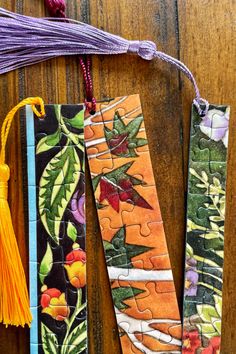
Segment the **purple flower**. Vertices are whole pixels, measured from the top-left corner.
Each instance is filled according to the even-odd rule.
[[[190,257],[187,257],[186,262],[185,284],[185,287],[184,294],[188,296],[196,296],[197,292],[197,285],[199,277],[198,273],[196,272],[196,268],[197,262],[194,258]]]
[[[194,268],[194,270],[197,264],[196,258],[195,260],[193,257],[191,257],[187,256],[186,261],[186,268],[187,270],[191,268]]]
[[[185,295],[192,296],[196,296],[197,292],[197,287],[198,279],[199,277],[197,272],[193,269],[190,269],[186,271],[185,276],[185,289],[184,291]]]
[[[225,112],[222,111],[217,109],[213,109],[209,110],[207,114],[202,120],[200,124],[200,127],[201,131],[211,139],[217,142],[221,140],[225,146],[226,148],[228,145],[228,139],[229,117],[229,108],[227,108]]]
[[[74,217],[79,223],[84,224],[85,224],[85,194],[81,195],[83,196],[78,197],[79,192],[77,191],[74,195],[71,201],[71,210]]]

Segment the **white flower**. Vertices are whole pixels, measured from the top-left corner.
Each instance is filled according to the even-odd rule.
[[[215,141],[219,141],[222,140],[222,141],[226,148],[227,148],[228,144],[228,139],[229,119],[229,108],[228,106],[225,112],[217,109],[212,109],[208,111],[207,115],[203,118],[200,124],[200,127],[201,131],[211,139]]]

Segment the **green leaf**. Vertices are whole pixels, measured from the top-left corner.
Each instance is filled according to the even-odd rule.
[[[99,183],[102,176],[102,174],[100,174],[98,175],[92,179],[93,190],[96,191],[97,188]]]
[[[52,158],[45,168],[41,177],[39,185],[39,211],[42,222],[46,230],[56,243],[59,244],[59,238],[60,224],[66,208],[72,197],[78,183],[81,169],[80,161],[77,153],[75,147],[71,146],[65,146],[61,151]]]
[[[219,318],[218,312],[216,311],[215,307],[212,306],[207,304],[196,305],[197,309],[197,311],[199,315],[205,324],[206,323],[211,323],[212,321],[212,317],[217,318]]]
[[[74,225],[69,221],[67,228],[67,232],[68,238],[69,236],[72,240],[73,241],[75,242],[77,238],[77,231]]]
[[[126,300],[135,297],[135,296],[144,292],[144,290],[128,286],[129,287],[125,287],[113,288],[112,291],[112,295],[114,303],[114,306],[121,310],[127,309],[129,306],[123,302]]]
[[[130,121],[130,122],[126,127],[126,132],[130,133],[129,134],[129,138],[131,139],[135,137],[136,137],[137,133],[138,133],[140,128],[143,121],[143,116],[141,115]]]
[[[42,285],[43,283],[44,285],[44,281],[45,277],[49,274],[52,268],[53,264],[53,256],[51,248],[49,243],[47,243],[47,248],[43,258],[40,265],[39,272],[39,277]]]
[[[208,338],[210,338],[214,336],[217,336],[218,334],[218,333],[215,329],[213,325],[210,323],[201,323],[203,324],[198,324],[196,325],[199,330],[200,334],[201,333]]]
[[[218,295],[213,295],[215,302],[215,307],[218,314],[221,319],[222,316],[222,297]]]
[[[218,216],[211,216],[208,218],[212,221],[217,222],[222,221],[222,217]]]
[[[129,143],[128,147],[133,148],[141,147],[148,144],[148,140],[144,138],[135,138],[133,139],[129,139]]]
[[[194,254],[193,253],[193,249],[187,242],[186,244],[186,255],[191,258],[192,258]]]
[[[202,237],[208,240],[214,239],[218,239],[220,237],[220,233],[217,231],[211,231],[213,232],[209,232],[205,234],[201,235]]]
[[[41,321],[41,332],[42,344],[43,350],[45,354],[59,354],[59,350],[57,336],[45,325]]]
[[[54,146],[56,146],[59,142],[61,138],[61,130],[59,129],[54,133],[52,134],[42,138],[38,143],[36,149],[36,154],[38,154],[49,150]]]
[[[67,349],[66,353],[69,354],[78,354],[85,350],[87,347],[87,325],[86,320],[84,321],[76,327],[73,330],[68,337],[65,343],[63,344],[66,346],[68,346]]]
[[[213,326],[214,326],[219,335],[221,335],[221,320],[217,319],[216,318],[213,322]]]
[[[206,172],[204,170],[203,172],[202,170],[201,175],[205,182],[206,181],[207,182],[208,181],[208,177]]]
[[[110,149],[112,154],[119,156],[128,157],[136,157],[137,155],[134,149],[148,144],[147,139],[142,138],[138,138],[135,136],[139,133],[141,125],[143,121],[143,116],[138,116],[132,120],[126,125],[124,123],[118,112],[116,112],[114,116],[113,125],[113,129],[111,130],[108,128],[106,126],[104,130],[107,143]]]
[[[79,129],[83,129],[84,127],[84,112],[82,109],[80,112],[76,114],[74,118],[69,119],[65,117],[63,117],[63,120],[69,125],[74,128]]]
[[[110,242],[106,241],[103,241],[104,248],[107,266],[113,266],[123,268],[123,267],[128,268],[133,268],[132,262],[132,258],[145,252],[149,251],[151,248],[145,246],[130,244],[126,243],[126,230],[124,225],[117,231]]]

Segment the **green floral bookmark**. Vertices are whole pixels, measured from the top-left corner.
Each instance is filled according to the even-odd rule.
[[[184,317],[183,346],[182,353],[201,353],[208,354],[220,352],[222,305],[223,266],[224,248],[224,230],[226,190],[226,176],[229,116],[229,106],[216,106],[210,105],[208,112],[204,117],[200,117],[195,108],[192,109],[192,118],[190,144],[187,213],[187,225],[186,248],[184,303],[183,313]]]
[[[33,318],[30,336],[30,344],[31,354],[87,354],[86,282],[85,224],[84,205],[85,200],[84,171],[84,105],[46,105],[46,118],[41,119],[34,117],[31,107],[27,107],[27,133],[29,212],[30,266],[30,299]]]

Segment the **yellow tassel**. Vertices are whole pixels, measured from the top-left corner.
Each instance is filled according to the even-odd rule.
[[[0,321],[7,326],[10,325],[20,326],[24,327],[26,323],[29,327],[32,320],[32,316],[30,311],[28,290],[24,271],[17,243],[12,223],[11,213],[9,207],[8,200],[8,181],[10,177],[10,171],[9,167],[5,162],[5,152],[6,144],[11,124],[15,114],[20,108],[26,105],[31,105],[34,112],[38,117],[42,117],[45,115],[44,104],[42,99],[38,97],[32,97],[22,101],[9,112],[2,125],[1,136],[0,169]],[[36,109],[35,105],[40,105],[41,113]]]

